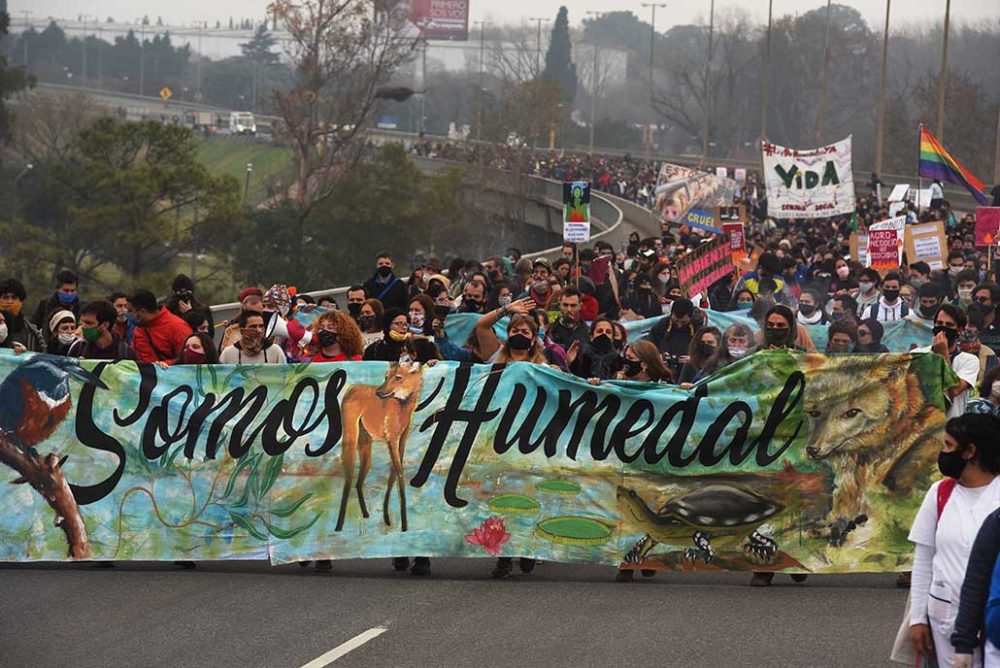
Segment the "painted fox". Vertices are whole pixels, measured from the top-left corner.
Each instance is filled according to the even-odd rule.
[[[918,376],[909,372],[910,355],[830,357],[822,355],[805,355],[803,361],[806,384],[803,407],[809,426],[807,454],[811,459],[828,461],[835,473],[831,520],[845,519],[849,520],[871,513],[865,491],[879,484],[891,492],[906,493],[919,473],[934,467],[946,414],[924,396]]]
[[[353,481],[355,456],[360,463],[356,487],[359,505],[364,519],[369,517],[363,490],[364,482],[371,465],[372,441],[386,441],[390,457],[390,470],[383,506],[383,518],[386,526],[391,526],[388,509],[390,496],[394,483],[398,487],[401,529],[407,531],[404,471],[402,465],[406,442],[423,383],[420,363],[390,364],[383,383],[378,387],[362,385],[352,387],[345,393],[341,408],[344,424],[341,451],[341,463],[344,474],[344,484],[336,530],[341,532],[345,519],[348,499]]]

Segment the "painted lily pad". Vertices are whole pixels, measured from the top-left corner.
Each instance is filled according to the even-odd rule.
[[[580,484],[574,481],[561,479],[544,480],[537,484],[536,488],[540,491],[560,494],[573,495],[580,493],[582,488]]]
[[[488,502],[488,507],[495,512],[524,513],[534,513],[540,511],[540,503],[533,498],[522,494],[511,493],[509,494],[502,494],[491,498]]]
[[[535,531],[539,536],[556,543],[574,545],[598,545],[606,542],[611,538],[612,528],[609,524],[593,518],[583,517],[564,516],[545,519],[536,524]]]

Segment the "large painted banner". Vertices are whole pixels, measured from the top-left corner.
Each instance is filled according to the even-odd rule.
[[[716,174],[665,162],[661,167],[655,192],[654,209],[665,222],[683,222],[688,211],[693,208],[705,210],[720,206],[731,205],[737,189],[735,181],[721,177]],[[718,233],[718,229],[702,225],[701,228]]]
[[[451,556],[529,556],[551,560],[665,569],[780,570],[828,572],[905,570],[910,562],[907,527],[933,477],[944,424],[943,389],[954,380],[940,357],[932,354],[828,357],[775,351],[753,355],[688,390],[654,384],[610,382],[594,386],[541,365],[477,366],[445,362],[429,367],[368,362],[278,366],[180,366],[165,370],[147,365],[83,362],[41,355],[0,356],[0,560],[78,560],[269,559],[275,563],[324,557]]]
[[[801,150],[778,146],[766,141],[762,142],[762,155],[769,215],[775,218],[819,218],[852,213],[856,208],[851,156],[852,139],[849,135],[846,139],[831,145],[808,150]]]

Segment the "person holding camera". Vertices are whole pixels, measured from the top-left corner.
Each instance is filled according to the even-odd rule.
[[[208,331],[214,336],[214,321],[210,307],[197,300],[194,295],[195,287],[193,280],[184,274],[178,274],[172,284],[172,294],[163,305],[173,314],[183,318],[188,313],[194,311],[201,313],[205,318],[208,324]]]

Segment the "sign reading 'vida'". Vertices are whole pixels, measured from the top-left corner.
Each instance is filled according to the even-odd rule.
[[[801,150],[778,146],[766,141],[762,142],[762,156],[769,215],[780,219],[797,218],[812,219],[852,213],[856,209],[851,156],[852,140],[850,136],[840,142],[810,150]]]

